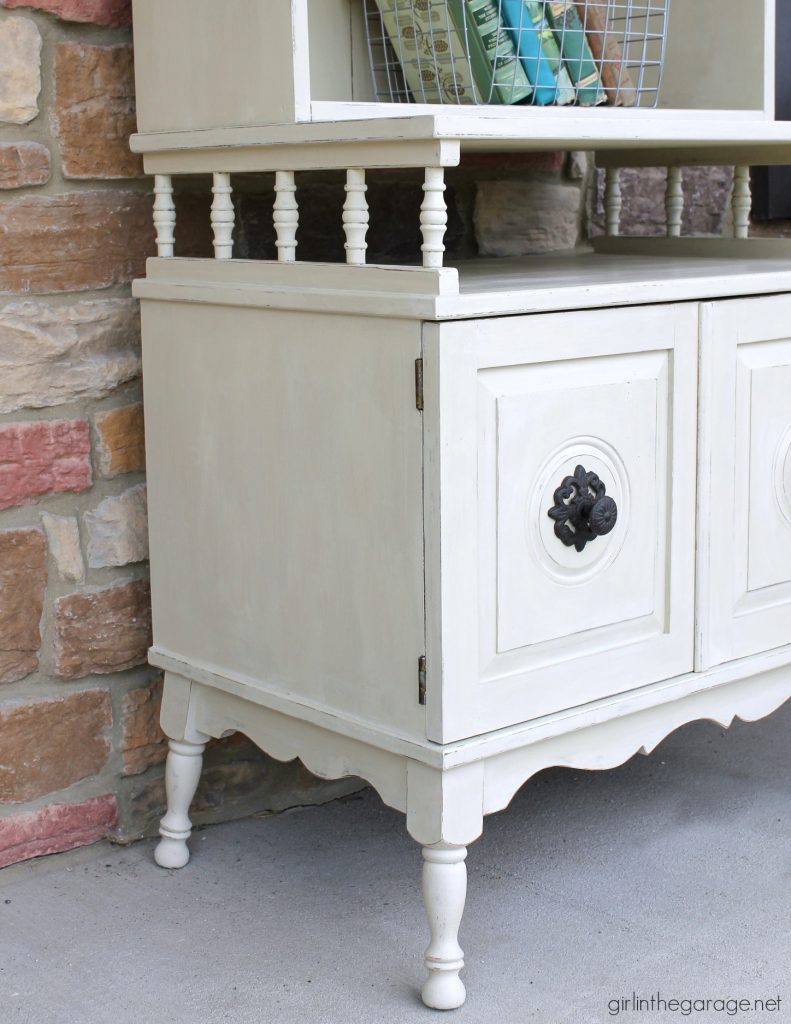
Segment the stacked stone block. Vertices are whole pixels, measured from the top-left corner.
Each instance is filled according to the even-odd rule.
[[[120,553],[131,557],[85,564],[86,520],[107,498],[143,487],[140,463],[113,486],[98,453],[102,428],[96,418],[116,407],[140,409],[139,321],[127,285],[153,247],[146,213],[149,201],[140,166],[131,164],[123,135],[135,124],[128,3],[99,2],[21,3],[7,0],[0,10],[0,322],[0,805],[0,865],[86,842],[123,828],[113,751],[124,728],[121,691],[152,686],[144,655],[150,632],[145,559],[141,546]],[[94,611],[80,620],[81,601]],[[76,21],[90,37],[80,41]],[[125,525],[116,521],[115,530],[123,538]]]

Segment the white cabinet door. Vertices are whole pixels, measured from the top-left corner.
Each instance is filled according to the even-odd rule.
[[[776,296],[708,303],[701,307],[701,393],[698,639],[698,668],[702,668],[791,643],[791,296]]]
[[[444,743],[531,719],[692,670],[694,641],[694,550],[698,308],[691,304],[505,318],[427,326],[424,330],[429,735]],[[557,500],[555,493],[580,465],[598,478],[619,510],[615,528],[578,548],[563,543],[549,510],[582,492],[572,482]]]

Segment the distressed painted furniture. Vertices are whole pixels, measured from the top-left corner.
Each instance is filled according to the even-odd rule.
[[[407,830],[423,848],[423,891],[431,934],[423,1001],[447,1010],[465,1001],[458,931],[465,899],[467,848],[531,775],[553,764],[596,770],[616,766],[695,718],[756,720],[791,697],[791,242],[749,239],[749,163],[791,164],[791,127],[772,120],[772,3],[760,3],[746,23],[738,0],[696,0],[695,25],[709,21],[722,57],[704,70],[689,68],[689,4],[674,4],[662,110],[393,107],[369,102],[357,2],[343,0],[134,0],[140,132],[132,141],[155,180],[158,254],[134,289],[142,302],[154,627],[151,661],[166,671],[162,724],[171,741],[158,864],[175,869],[188,863],[189,811],[207,739],[239,730],[282,761],[298,757],[319,777],[361,776],[406,817]],[[606,235],[585,252],[444,266],[445,173],[464,153],[591,149],[606,172]],[[374,266],[366,263],[366,175],[397,166],[425,168],[421,266]],[[298,171],[345,169],[345,265],[300,262]],[[711,162],[735,165],[731,238],[682,238],[681,167]],[[233,173],[274,172],[273,216],[278,241],[271,261],[233,260]],[[213,175],[214,259],[174,259],[173,175]],[[667,238],[620,236],[620,167],[667,166]]]

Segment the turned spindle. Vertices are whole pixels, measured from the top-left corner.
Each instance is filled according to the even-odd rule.
[[[620,168],[610,168],[606,171],[605,186],[605,212],[606,234],[613,237],[620,235],[620,223],[622,204],[622,197],[620,183]]]
[[[667,237],[681,237],[684,202],[682,171],[681,167],[669,167],[667,174],[667,184],[665,200],[666,209]]]
[[[212,192],[214,196],[211,211],[211,223],[214,236],[215,259],[231,259],[233,247],[234,213],[230,173],[214,173],[213,178],[213,185]]]
[[[154,853],[156,863],[162,867],[172,869],[183,868],[188,862],[190,857],[187,842],[191,833],[192,825],[188,812],[200,778],[205,742],[178,741],[171,739],[166,763],[165,780],[167,803],[167,811],[160,824],[161,839]]]
[[[445,197],[444,168],[426,168],[423,187],[424,197],[421,207],[420,223],[423,242],[421,249],[423,256],[423,266],[427,268],[442,268],[445,249],[444,240],[448,219]]]
[[[425,966],[429,974],[422,990],[423,1001],[430,1008],[442,1010],[455,1009],[464,1003],[466,996],[465,986],[458,975],[464,965],[463,952],[458,942],[458,932],[463,914],[467,891],[466,847],[441,844],[423,848],[423,875],[422,882],[424,905],[430,929],[430,942],[425,954]]]
[[[174,254],[175,231],[176,217],[171,176],[158,174],[154,178],[154,199],[153,218],[156,235],[157,253],[160,258],[171,258]]]
[[[361,169],[348,169],[345,188],[346,196],[343,211],[343,225],[346,239],[344,247],[348,265],[365,265],[367,245],[366,239],[369,223],[369,210],[366,196],[367,188],[365,180],[365,171]]]
[[[273,211],[273,219],[276,236],[276,245],[279,261],[288,263],[295,262],[297,245],[296,234],[299,224],[299,216],[298,205],[296,198],[296,186],[294,172],[288,171],[276,171],[275,190],[276,196]]]
[[[732,200],[732,207],[734,230],[734,236],[738,239],[746,239],[749,234],[749,226],[752,202],[749,166],[736,166],[734,170],[734,176]]]

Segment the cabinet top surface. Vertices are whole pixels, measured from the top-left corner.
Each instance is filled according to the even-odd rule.
[[[790,291],[789,244],[786,240],[725,241],[717,239],[597,239],[598,252],[468,261],[440,270],[330,264],[198,259],[150,259],[147,279],[135,282],[134,294],[142,298],[178,302],[194,302],[252,308],[335,313],[432,321],[652,303],[689,301]]]

